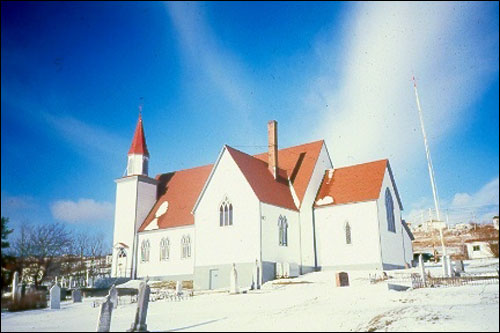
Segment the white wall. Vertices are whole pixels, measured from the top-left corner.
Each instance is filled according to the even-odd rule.
[[[142,176],[130,176],[122,178],[116,180],[117,186],[115,209],[114,231],[113,242],[113,253],[112,276],[115,277],[117,273],[116,267],[118,250],[118,243],[125,243],[128,247],[127,251],[126,270],[127,276],[131,277],[133,272],[135,263],[134,256],[134,241],[137,230],[156,201],[157,188],[156,184],[156,180]]]
[[[165,229],[160,229],[152,231],[143,231],[138,234],[138,257],[137,276],[138,278],[166,276],[183,275],[189,275],[193,274],[195,250],[194,243],[195,245],[194,225]],[[160,261],[160,243],[162,238],[168,238],[170,243],[170,254],[169,259]],[[181,258],[182,252],[182,247],[181,240],[184,235],[191,237],[191,258]],[[150,244],[150,256],[148,262],[142,262],[140,249],[143,240],[149,240]]]
[[[411,267],[411,265],[413,258],[413,252],[412,241],[410,237],[406,231],[403,226],[402,230],[403,236],[403,246],[404,250],[405,262],[408,263]]]
[[[485,242],[474,242],[470,243],[466,243],[468,254],[469,259],[473,259],[490,258],[494,257],[494,255],[489,244]],[[475,246],[479,246],[479,251],[474,251],[473,247]]]
[[[381,267],[381,255],[379,241],[379,236],[377,214],[377,207],[375,201],[364,202],[315,208],[315,215],[316,235],[318,258],[318,265],[323,268],[332,267],[345,267],[362,268],[369,265],[371,269]],[[346,244],[345,222],[349,223],[351,230],[351,244]]]
[[[303,198],[302,204],[300,208],[300,237],[302,257],[301,260],[303,266],[315,267],[314,241],[313,216],[313,205],[324,175],[326,169],[331,169],[333,166],[324,143],[323,145],[310,180],[308,187]]]
[[[224,147],[220,160],[195,211],[195,246],[197,250],[195,260],[195,266],[208,266],[238,263],[253,263],[256,259],[260,259],[260,244],[259,201],[237,165]],[[226,195],[233,206],[233,225],[220,227],[219,219],[219,208]]]
[[[113,277],[117,276],[117,259],[118,243],[121,242],[128,246],[127,252],[126,269],[126,276],[130,276],[131,272],[133,252],[132,251],[134,243],[134,227],[136,198],[136,190],[137,182],[134,176],[116,180],[117,185],[115,207],[114,231],[113,240],[113,259],[111,275]]]
[[[128,154],[127,170],[127,174],[128,176],[133,175],[142,175],[147,176],[148,174],[148,163],[149,159],[147,156],[139,154],[130,154],[129,156]]]
[[[401,213],[397,198],[388,170],[389,169],[385,169],[384,177],[379,198],[376,202],[377,202],[380,233],[380,238],[382,250],[382,256],[383,264],[404,267],[405,263],[411,263],[405,260],[405,251],[403,248],[403,235]],[[385,195],[386,187],[390,189],[393,201],[395,224],[395,232],[388,231],[388,226],[385,203]]]
[[[299,212],[274,206],[269,204],[261,203],[262,227],[262,260],[272,262],[288,262],[300,265],[300,245],[299,222]],[[288,246],[279,246],[279,229],[278,222],[280,215],[286,217],[288,226],[287,233]]]

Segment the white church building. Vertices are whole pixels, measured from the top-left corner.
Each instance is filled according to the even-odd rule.
[[[334,169],[326,144],[323,140],[278,150],[277,121],[268,122],[268,151],[258,155],[250,155],[226,145],[221,150],[214,164],[160,174],[153,178],[148,175],[149,156],[141,116],[139,118],[128,156],[126,176],[116,180],[117,188],[114,227],[112,276],[156,280],[193,280],[195,289],[215,289],[229,287],[230,271],[235,263],[240,287],[251,286],[255,266],[259,267],[259,281],[264,282],[274,279],[278,275],[294,276],[316,270],[387,269],[402,268],[412,263],[412,234],[401,218],[402,204],[388,159]]]

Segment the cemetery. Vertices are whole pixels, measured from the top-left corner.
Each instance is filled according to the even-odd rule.
[[[453,276],[445,277],[443,266],[428,263],[414,268],[384,272],[366,271],[326,271],[310,273],[296,278],[282,278],[259,285],[254,283],[249,289],[239,285],[237,269],[234,265],[230,273],[231,283],[229,288],[211,291],[193,290],[189,281],[178,282],[134,280],[111,286],[105,296],[84,296],[79,288],[72,289],[69,297],[62,297],[62,288],[56,283],[49,289],[46,308],[12,312],[2,309],[2,331],[156,331],[160,330],[225,331],[237,330],[243,327],[248,330],[374,330],[386,328],[384,318],[391,318],[389,329],[448,330],[468,329],[491,330],[498,329],[498,266],[498,258],[452,263]],[[18,276],[14,276],[10,297],[17,301],[31,294],[28,287],[22,292]],[[436,280],[454,281],[461,277],[463,281],[475,282],[449,285],[437,284]],[[466,322],[462,319],[471,311],[480,311],[482,315]]]

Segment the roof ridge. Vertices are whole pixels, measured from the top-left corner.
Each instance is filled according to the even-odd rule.
[[[175,170],[167,172],[157,174],[155,177],[172,173],[178,172],[189,171],[197,169],[207,167],[215,165],[212,163],[213,164],[208,164],[200,166],[193,167],[184,169]]]
[[[381,159],[368,162],[359,163],[355,164],[342,166],[341,167],[331,168],[335,171],[336,170],[342,169],[359,166],[370,164],[377,163],[385,161],[387,162],[390,160],[387,158],[383,159]],[[327,169],[326,171],[330,170],[331,169]]]

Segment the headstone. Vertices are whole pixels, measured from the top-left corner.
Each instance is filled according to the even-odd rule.
[[[422,281],[423,287],[426,287],[426,279],[425,268],[423,259],[423,255],[421,253],[419,256],[419,266],[420,274]]]
[[[442,267],[443,275],[444,277],[448,277],[449,275],[447,260],[447,256],[445,255],[443,255],[442,258]]]
[[[454,275],[454,271],[452,265],[452,263],[450,255],[447,255],[446,257],[446,261],[448,277],[453,277]]]
[[[13,275],[12,286],[12,299],[15,303],[17,296],[18,298],[19,290],[19,274],[16,270]]]
[[[106,296],[105,301],[101,304],[101,308],[99,314],[97,328],[97,332],[109,332],[110,330],[111,319],[113,308],[113,303],[111,302],[110,295]]]
[[[182,289],[183,291],[182,285],[182,281],[177,281],[176,284],[176,295],[178,296],[182,294]]]
[[[348,274],[345,272],[338,272],[340,273],[336,273],[336,286],[339,287],[349,286],[349,281]]]
[[[230,273],[230,294],[237,294],[239,293],[238,282],[237,272],[236,267],[234,262]]]
[[[455,263],[455,272],[459,274],[464,273],[464,265],[463,260],[456,260]]]
[[[82,302],[82,298],[81,291],[80,289],[74,289],[72,292],[72,297],[73,303]]]
[[[139,289],[138,302],[135,319],[131,327],[128,331],[132,332],[143,331],[147,331],[146,319],[147,315],[149,298],[150,293],[150,289],[149,285],[145,282],[141,282]]]
[[[50,290],[50,308],[53,309],[60,309],[60,302],[61,292],[60,288],[56,283]]]
[[[113,284],[109,292],[111,302],[113,303],[113,308],[116,309],[118,305],[118,291],[116,288],[115,284]]]

